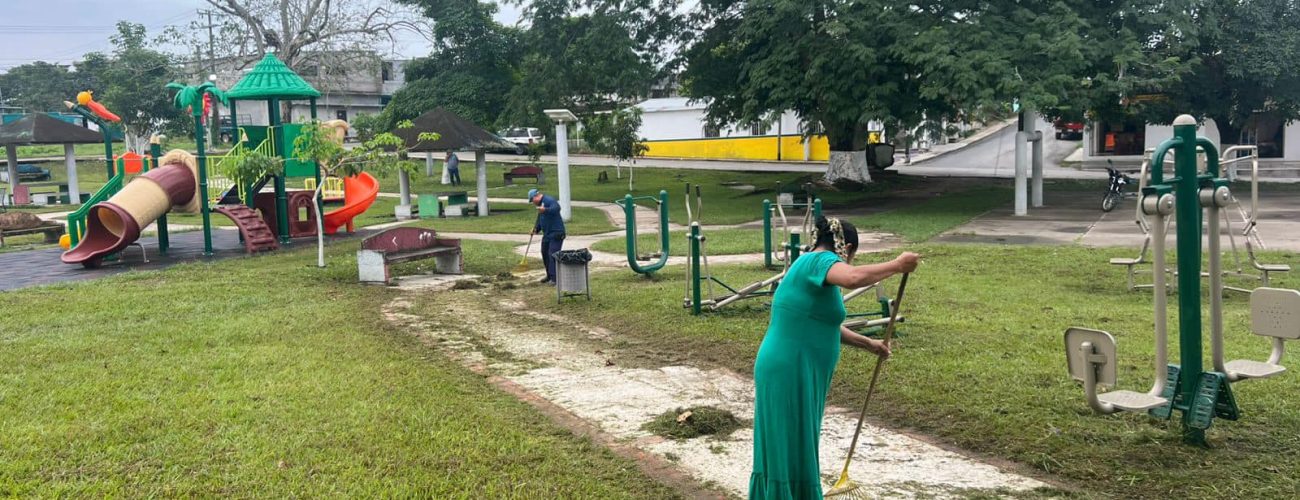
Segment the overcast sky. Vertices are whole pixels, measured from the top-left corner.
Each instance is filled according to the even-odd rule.
[[[170,25],[185,26],[198,17],[197,11],[206,7],[207,2],[200,0],[0,0],[4,13],[0,18],[0,72],[16,66],[40,60],[51,62],[73,62],[86,52],[107,50],[112,47],[108,39],[115,31],[114,25],[119,20],[125,19],[146,25],[151,37],[161,34],[163,28]],[[428,42],[416,35],[408,35],[394,50],[402,57],[416,57],[428,54]],[[520,16],[518,6],[501,5],[496,20],[510,26],[518,22]]]

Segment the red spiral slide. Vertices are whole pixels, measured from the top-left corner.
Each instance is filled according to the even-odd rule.
[[[374,177],[367,173],[363,172],[356,176],[344,178],[344,206],[324,214],[323,223],[325,234],[335,234],[339,227],[346,225],[349,232],[353,230],[352,220],[364,212],[374,203],[379,191],[379,183]]]

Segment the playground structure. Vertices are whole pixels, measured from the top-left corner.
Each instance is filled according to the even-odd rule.
[[[1228,204],[1236,207],[1235,214],[1240,216],[1241,226],[1240,232],[1249,265],[1257,274],[1253,274],[1245,269],[1240,249],[1237,244],[1237,233],[1233,230],[1232,218],[1234,211],[1225,209],[1221,214],[1229,240],[1235,269],[1223,272],[1228,276],[1232,276],[1259,281],[1262,286],[1268,287],[1270,283],[1270,273],[1289,272],[1290,266],[1282,264],[1268,264],[1260,262],[1255,253],[1255,248],[1266,249],[1258,227],[1259,208],[1258,151],[1256,146],[1240,145],[1226,148],[1218,159],[1219,168],[1236,167],[1239,163],[1250,162],[1252,173],[1250,207],[1249,211],[1235,196],[1230,195]],[[1136,283],[1137,267],[1152,263],[1148,258],[1153,231],[1140,202],[1135,211],[1135,222],[1145,236],[1142,246],[1136,258],[1112,258],[1109,262],[1113,265],[1125,266],[1128,290],[1150,287],[1154,285]],[[1148,149],[1145,154],[1139,174],[1139,192],[1145,188],[1154,170],[1151,166],[1153,149]],[[1249,293],[1249,289],[1227,286],[1226,290]],[[1161,169],[1161,175],[1165,174],[1163,166],[1174,164],[1171,160],[1165,159]],[[1164,232],[1168,231],[1169,223],[1177,218],[1172,217],[1165,220]],[[1197,155],[1198,162],[1205,159],[1204,155]],[[1152,266],[1152,272],[1162,267]],[[1229,179],[1237,176],[1228,174]]]
[[[290,145],[301,132],[302,125],[281,123],[280,114],[281,101],[308,99],[312,120],[316,118],[316,99],[320,94],[270,53],[225,94],[208,82],[195,88],[172,83],[169,87],[180,90],[176,103],[181,108],[189,107],[195,118],[196,156],[177,150],[159,159],[159,147],[156,139],[142,175],[126,184],[127,168],[115,169],[107,131],[105,136],[109,181],[68,219],[68,250],[62,257],[63,262],[95,267],[138,239],[140,231],[156,221],[160,253],[167,253],[168,245],[166,214],[172,207],[197,212],[201,215],[205,255],[213,254],[211,214],[216,213],[232,219],[248,252],[273,250],[299,236],[316,236],[315,215],[321,212],[326,235],[345,225],[351,232],[353,218],[366,211],[378,195],[378,182],[367,173],[343,180],[343,207],[327,213],[322,211],[323,201],[309,191],[291,193],[285,189],[287,178],[306,177],[316,184],[322,182],[320,168],[313,162],[294,159]],[[234,146],[226,155],[210,157],[204,152],[205,138],[201,102],[204,95],[213,96],[212,104],[228,103],[233,129],[238,131]],[[258,179],[214,179],[209,176],[209,159],[221,171],[254,152],[278,159],[284,164],[283,172]],[[266,101],[269,119],[266,126],[240,125],[235,122],[237,100]],[[108,117],[83,104],[68,106],[106,130]],[[326,125],[345,132],[346,124],[335,120]],[[274,193],[260,193],[269,182],[274,185]]]
[[[1098,386],[1116,386],[1118,358],[1115,338],[1105,331],[1071,327],[1064,334],[1068,371],[1074,379],[1082,382],[1089,406],[1099,413],[1107,414],[1122,411],[1147,411],[1152,417],[1169,419],[1175,409],[1181,411],[1184,443],[1206,446],[1205,433],[1216,417],[1235,421],[1240,415],[1231,387],[1232,382],[1272,376],[1286,370],[1281,364],[1285,341],[1300,338],[1300,291],[1263,287],[1251,290],[1251,330],[1257,335],[1271,338],[1273,349],[1267,361],[1236,360],[1223,361],[1223,282],[1220,223],[1221,210],[1234,202],[1226,179],[1220,175],[1221,166],[1214,142],[1196,135],[1196,122],[1192,116],[1182,115],[1174,121],[1174,137],[1155,148],[1151,164],[1163,166],[1167,152],[1175,152],[1175,175],[1166,180],[1163,168],[1151,168],[1151,184],[1144,187],[1139,205],[1144,215],[1152,217],[1150,245],[1154,270],[1165,269],[1166,218],[1175,214],[1180,222],[1176,227],[1176,259],[1178,290],[1179,365],[1167,364],[1167,293],[1165,272],[1153,272],[1155,367],[1153,387],[1145,393],[1118,389],[1098,394]],[[1201,299],[1202,221],[1208,226],[1209,307],[1212,371],[1203,370]],[[1206,152],[1207,163],[1206,174],[1199,174],[1196,156],[1198,147]]]

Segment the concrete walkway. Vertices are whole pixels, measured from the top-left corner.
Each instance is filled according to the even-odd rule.
[[[1145,237],[1135,222],[1136,200],[1130,198],[1109,214],[1100,210],[1101,192],[1095,193],[1050,193],[1048,206],[1030,210],[1026,217],[1015,217],[1011,205],[993,210],[932,240],[938,242],[1016,244],[1079,244],[1096,247],[1122,246],[1136,248],[1141,246]],[[1268,249],[1300,252],[1300,197],[1295,193],[1265,193],[1260,194],[1259,232]],[[1233,230],[1238,233],[1237,240],[1241,247],[1240,231],[1243,227],[1236,209],[1230,207],[1228,211]],[[1172,233],[1177,225],[1170,225],[1170,245],[1173,240]],[[1225,239],[1223,246],[1225,251],[1232,249]],[[1227,227],[1221,224],[1221,230],[1227,235]]]

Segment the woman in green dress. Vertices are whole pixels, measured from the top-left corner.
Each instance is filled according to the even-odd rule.
[[[813,248],[792,263],[774,295],[769,326],[755,361],[756,404],[754,422],[754,459],[750,485],[750,499],[822,499],[818,446],[827,393],[840,353],[841,343],[862,348],[881,356],[889,356],[889,347],[841,326],[846,314],[840,288],[859,288],[916,268],[919,258],[917,254],[906,252],[889,262],[856,266],[850,264],[858,248],[858,231],[849,223],[823,217],[818,220],[811,238]]]

